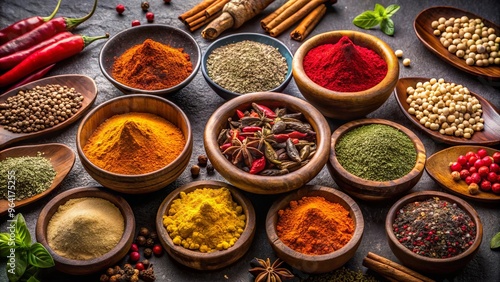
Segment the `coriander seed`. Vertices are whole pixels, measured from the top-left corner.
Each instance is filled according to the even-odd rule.
[[[403,57],[403,51],[401,50],[396,50],[395,53],[396,57],[401,58]]]
[[[412,61],[408,58],[406,58],[403,60],[403,64],[405,67],[409,67],[411,62]]]

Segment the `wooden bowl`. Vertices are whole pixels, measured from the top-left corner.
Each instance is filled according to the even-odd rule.
[[[62,192],[49,201],[41,211],[36,224],[36,240],[44,245],[53,258],[55,263],[55,268],[59,271],[74,275],[85,275],[98,272],[116,264],[127,255],[133,241],[135,232],[135,220],[133,212],[126,200],[116,194],[110,193],[95,187],[78,187]],[[48,245],[46,231],[50,220],[57,211],[58,207],[71,199],[80,198],[84,197],[93,197],[105,199],[112,203],[119,209],[123,216],[125,222],[123,236],[116,246],[112,250],[100,257],[89,260],[78,260],[70,259],[59,255]]]
[[[444,135],[436,131],[431,130],[422,125],[416,117],[408,113],[409,105],[406,101],[408,95],[407,95],[406,91],[408,87],[415,87],[418,82],[422,82],[429,81],[431,78],[412,77],[398,79],[394,94],[400,108],[407,118],[421,130],[436,141],[453,145],[472,145],[472,144],[488,146],[498,144],[500,143],[500,123],[497,121],[500,120],[500,114],[497,108],[488,101],[472,91],[471,94],[477,98],[482,106],[484,122],[484,130],[475,132],[470,139],[460,137]]]
[[[38,156],[38,152],[43,153],[43,157],[48,158],[56,173],[56,175],[52,183],[48,189],[43,192],[32,197],[17,201],[14,201],[16,210],[21,207],[36,201],[46,196],[59,186],[71,170],[74,164],[76,157],[71,148],[63,144],[55,143],[48,143],[50,144],[32,145],[20,146],[7,149],[0,152],[0,161],[10,157],[18,157],[29,156],[34,157]],[[0,216],[5,215],[9,210],[9,201],[5,199],[0,199]]]
[[[160,95],[166,95],[170,93],[179,91],[191,82],[196,75],[199,69],[201,61],[201,50],[198,44],[192,35],[178,28],[169,25],[161,24],[148,24],[132,27],[124,30],[109,38],[102,47],[99,56],[99,66],[104,76],[116,87],[125,94],[133,94],[138,93]],[[170,46],[174,48],[183,48],[184,52],[188,54],[192,63],[192,73],[184,80],[180,83],[169,88],[154,90],[149,90],[127,86],[113,78],[112,73],[112,68],[116,58],[135,45],[142,44],[147,38]]]
[[[218,181],[202,180],[204,181],[195,181],[184,185],[171,192],[164,200],[159,207],[156,217],[156,228],[161,243],[169,255],[178,262],[188,267],[199,270],[213,270],[222,268],[231,264],[237,261],[247,252],[251,245],[255,233],[256,223],[256,217],[254,209],[251,202],[240,192],[234,187],[226,183]],[[246,217],[246,224],[243,232],[235,244],[226,250],[216,251],[208,253],[187,249],[182,246],[176,245],[174,243],[163,225],[163,215],[167,214],[173,201],[179,197],[180,192],[188,193],[202,188],[218,189],[222,187],[227,188],[231,193],[233,200],[241,206]]]
[[[354,256],[360,244],[364,230],[364,221],[362,213],[359,207],[353,199],[344,193],[333,188],[314,185],[307,185],[302,188],[286,195],[275,201],[267,213],[266,222],[266,233],[271,246],[278,256],[291,266],[301,271],[308,273],[323,273],[332,271],[342,266]],[[320,196],[331,202],[338,203],[348,210],[355,225],[355,230],[351,239],[348,243],[338,250],[328,254],[320,255],[309,255],[301,253],[292,249],[283,243],[278,236],[276,230],[276,226],[279,220],[278,211],[288,208],[290,201],[299,200],[305,196],[309,197],[314,196]]]
[[[301,187],[311,180],[321,171],[328,159],[330,127],[322,114],[310,104],[303,100],[289,95],[271,92],[260,92],[247,94],[237,97],[221,105],[212,115],[207,122],[204,133],[204,145],[207,156],[214,167],[225,179],[235,186],[245,191],[260,194],[277,194],[290,191]],[[237,108],[242,110],[250,108],[252,102],[262,104],[271,108],[279,106],[286,106],[290,112],[301,112],[306,120],[312,127],[316,134],[316,141],[317,147],[315,155],[311,158],[309,163],[303,167],[293,172],[279,176],[265,176],[250,174],[234,166],[222,153],[217,142],[217,138],[222,129],[227,128],[227,121],[229,117],[235,117]]]
[[[421,141],[413,132],[401,125],[391,121],[382,119],[362,119],[349,122],[341,126],[332,134],[331,141],[331,147],[328,168],[332,177],[340,188],[350,195],[363,200],[372,201],[377,201],[389,199],[399,196],[411,189],[419,180],[423,174],[426,157],[425,147]],[[335,150],[337,142],[341,136],[350,130],[360,126],[371,124],[381,124],[391,126],[406,134],[412,141],[415,147],[417,154],[415,165],[409,173],[401,178],[389,181],[372,181],[361,178],[352,174],[342,167],[337,158]]]
[[[396,85],[399,75],[399,63],[390,46],[380,39],[374,36],[360,32],[348,30],[340,30],[319,34],[305,41],[298,49],[294,55],[292,66],[293,70],[293,76],[299,90],[306,99],[324,115],[331,118],[345,120],[349,120],[363,117],[379,108],[388,98]],[[388,70],[386,77],[377,85],[367,90],[356,92],[344,92],[332,91],[317,84],[310,79],[305,72],[303,66],[303,59],[308,52],[315,47],[325,44],[334,44],[343,36],[347,36],[354,44],[371,49],[383,58],[387,62]]]
[[[0,96],[0,103],[4,103],[8,98],[17,95],[20,90],[24,90],[31,89],[37,86],[43,86],[49,84],[57,84],[64,85],[75,88],[77,92],[81,93],[84,98],[81,108],[71,117],[65,121],[53,127],[30,133],[14,133],[3,128],[3,126],[0,126],[0,149],[8,146],[16,142],[54,133],[68,126],[76,121],[87,112],[94,103],[97,95],[97,86],[94,80],[88,76],[75,74],[67,74],[65,75],[61,75],[48,77],[35,81],[26,84],[6,92]]]
[[[435,191],[423,191],[410,194],[403,197],[394,203],[387,214],[385,224],[385,228],[388,238],[389,245],[392,251],[399,260],[407,266],[415,270],[427,273],[442,274],[446,274],[456,272],[462,270],[473,257],[478,250],[482,240],[483,234],[483,229],[481,221],[477,212],[465,201],[455,196],[446,193]],[[393,232],[392,225],[396,216],[397,211],[407,204],[417,201],[423,201],[432,197],[438,197],[443,200],[446,200],[453,204],[455,204],[471,217],[475,224],[477,229],[475,240],[473,244],[464,252],[454,257],[441,259],[435,258],[431,258],[416,254],[411,251],[399,242]]]
[[[124,193],[133,194],[139,194],[152,192],[163,188],[178,178],[187,166],[193,149],[193,143],[191,126],[189,120],[183,111],[173,103],[163,98],[157,96],[142,94],[136,94],[115,98],[99,105],[84,117],[78,129],[76,141],[78,154],[84,168],[92,177],[102,185],[113,190]],[[178,157],[168,165],[158,170],[149,173],[133,175],[120,174],[107,171],[98,167],[91,162],[83,152],[83,148],[90,137],[99,125],[112,116],[130,112],[141,112],[155,114],[165,119],[170,122],[181,130],[186,141],[186,145]]]

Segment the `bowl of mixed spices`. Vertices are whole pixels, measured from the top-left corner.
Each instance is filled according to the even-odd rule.
[[[482,224],[478,214],[466,201],[447,193],[435,191],[422,191],[407,195],[396,202],[390,209],[386,217],[385,226],[389,245],[392,251],[401,262],[413,269],[428,273],[445,274],[461,271],[473,257],[478,250],[482,240],[483,233]]]
[[[218,95],[227,100],[249,93],[266,91],[275,92],[281,92],[289,83],[292,77],[292,54],[288,47],[278,40],[272,37],[266,35],[255,33],[239,33],[218,39],[211,44],[203,55],[201,64],[203,75],[208,84]]]
[[[316,176],[324,166],[327,161],[330,148],[330,127],[322,114],[306,101],[286,94],[270,92],[262,92],[241,95],[220,106],[212,115],[207,122],[204,133],[204,144],[207,156],[213,166],[228,182],[245,191],[260,194],[279,194],[300,188]]]
[[[193,149],[192,133],[190,123],[186,115],[178,106],[162,97],[143,94],[134,94],[115,98],[101,104],[84,117],[78,129],[76,142],[78,154],[85,170],[97,181],[104,186],[119,192],[131,194],[136,194],[152,192],[165,187],[178,178],[187,166]]]
[[[268,239],[278,257],[282,259],[291,266],[306,273],[326,273],[341,267],[354,256],[363,236],[364,226],[364,220],[360,208],[350,196],[334,188],[314,185],[309,185],[283,196],[274,202],[268,212],[266,220],[266,231]]]
[[[251,202],[240,192],[235,187],[224,182],[204,180],[188,183],[171,192],[164,200],[159,207],[156,218],[156,228],[158,232],[160,241],[170,256],[179,263],[197,270],[213,270],[222,268],[239,260],[250,248],[255,232],[256,218],[254,209]]]
[[[299,90],[306,99],[326,116],[334,119],[349,120],[363,117],[379,108],[388,98],[394,89],[399,78],[399,64],[394,52],[389,45],[377,37],[361,32],[346,30],[341,30],[319,34],[305,41],[297,50],[293,59],[293,76]]]
[[[425,148],[422,142],[412,131],[397,123],[382,119],[362,119],[346,123],[334,131],[331,137],[331,147],[328,165],[329,172],[339,187],[351,196],[368,201],[379,201],[394,198],[407,192],[417,183],[423,174],[426,158]]]
[[[149,24],[128,28],[118,33],[109,39],[102,47],[99,57],[99,65],[103,74],[113,85],[126,94],[135,93],[140,93],[162,95],[178,91],[190,83],[198,71],[201,60],[201,51],[199,45],[191,35],[180,29],[168,25],[158,24]]]
[[[135,220],[133,212],[127,201],[117,194],[107,192],[97,187],[81,187],[71,189],[58,194],[47,203],[40,213],[36,226],[36,240],[46,247],[54,260],[56,269],[63,272],[74,275],[84,275],[94,273],[116,264],[126,255],[132,244],[135,231]]]

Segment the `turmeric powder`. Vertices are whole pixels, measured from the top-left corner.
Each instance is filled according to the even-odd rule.
[[[163,215],[163,224],[172,239],[174,244],[183,246],[188,249],[197,250],[201,252],[210,252],[227,249],[234,245],[243,232],[246,223],[246,217],[241,206],[232,200],[231,192],[226,188],[222,187],[217,189],[207,188],[197,189],[189,193],[181,192],[179,198],[173,201],[166,215]]]
[[[131,112],[125,114],[115,115],[108,119],[98,127],[88,140],[83,149],[85,156],[95,165],[107,171],[115,173],[131,175],[148,173],[163,168],[177,158],[185,147],[186,142],[183,134],[180,129],[165,119],[153,114],[145,113]]]

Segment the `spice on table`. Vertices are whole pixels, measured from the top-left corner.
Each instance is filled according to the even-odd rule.
[[[242,94],[254,92],[269,91],[279,86],[285,79],[288,72],[288,66],[286,60],[277,48],[263,43],[248,40],[238,42],[229,44],[214,49],[209,55],[206,63],[208,76],[218,85],[227,90],[237,93]]]
[[[136,240],[135,240],[138,246],[144,246],[146,244],[146,240],[147,240],[144,236],[140,235],[136,237]]]
[[[376,254],[369,252],[362,262],[363,266],[364,266],[378,273],[390,281],[420,282],[435,282],[435,281],[423,275],[404,266]]]
[[[192,177],[198,177],[200,172],[200,166],[197,165],[193,165],[190,170]]]
[[[364,273],[358,270],[354,270],[344,267],[335,270],[331,272],[321,274],[311,275],[306,279],[305,278],[304,282],[354,282],[352,281],[361,282],[376,282],[380,281],[373,276],[368,274],[364,274]]]
[[[252,268],[248,271],[255,277],[254,282],[261,282],[274,281],[279,282],[289,280],[295,278],[291,271],[286,268],[282,267],[283,261],[278,257],[272,264],[269,258],[265,259],[254,258],[250,263]]]
[[[291,201],[288,207],[278,212],[279,218],[276,227],[277,235],[283,243],[292,249],[301,253],[309,255],[318,255],[327,254],[338,250],[348,243],[354,232],[355,226],[348,210],[338,203],[328,201],[324,197],[314,196],[312,197],[304,197],[297,201]]]
[[[135,112],[130,112],[113,116],[101,124],[95,131],[84,146],[83,151],[86,157],[95,165],[107,171],[115,173],[131,175],[148,173],[162,168],[174,161],[180,154],[185,146],[186,141],[183,134],[180,129],[165,119],[154,114]]]
[[[198,165],[201,167],[206,167],[208,162],[208,159],[206,155],[199,155],[198,158]]]
[[[8,191],[15,192],[15,200],[22,200],[34,196],[43,192],[50,187],[56,175],[56,173],[49,159],[45,158],[41,152],[35,157],[28,156],[16,157],[9,157],[1,161],[0,162],[0,184],[1,198],[8,200],[9,199],[13,198],[11,193]],[[15,191],[8,190],[13,186],[15,187]],[[12,186],[13,180],[15,184]]]
[[[193,66],[189,54],[185,53],[183,48],[174,48],[168,45],[147,38],[143,43],[134,46],[128,49],[115,60],[112,69],[112,77],[119,82],[131,87],[148,90],[156,90],[173,87],[186,79],[193,72]]]
[[[101,256],[107,253],[116,246],[123,236],[124,230],[124,219],[119,209],[112,203],[105,199],[89,197],[69,199],[67,202],[60,206],[49,222],[47,228],[47,242],[54,252],[66,258],[78,260],[90,260]]]
[[[144,11],[149,11],[147,10],[151,7],[150,6],[149,2],[145,1],[141,2],[141,9]]]
[[[343,35],[337,43],[333,44],[325,44],[315,47],[308,51],[304,58],[303,63],[304,70],[307,76],[313,81],[321,86],[330,90],[342,92],[354,92],[366,90],[376,85],[383,80],[387,73],[388,69],[387,64],[381,56],[372,50],[355,44],[347,37]]]
[[[214,174],[215,170],[212,164],[208,163],[210,164],[207,164],[206,168],[208,176],[209,175],[210,175]]]
[[[403,65],[406,67],[409,67],[411,63],[411,60],[409,58],[405,58],[403,61]]]
[[[433,258],[448,258],[456,256],[467,250],[474,242],[477,230],[474,222],[467,213],[462,210],[457,204],[435,197],[426,200],[412,202],[407,204],[398,211],[392,225],[394,234],[400,243],[414,253],[423,256]]]
[[[172,240],[174,244],[183,246],[185,248],[202,252],[210,252],[227,249],[234,245],[243,232],[246,222],[246,218],[241,206],[232,199],[231,192],[226,188],[222,187],[217,189],[205,188],[200,188],[188,193],[181,192],[178,199],[174,200],[166,214],[163,217],[163,224]]]
[[[302,41],[313,31],[316,26],[324,16],[326,14],[327,8],[325,4],[321,4],[305,17],[290,34],[290,37],[294,40],[298,41]],[[287,2],[293,2],[289,1]]]
[[[395,51],[395,53],[396,57],[401,58],[403,57],[403,51],[399,49]]]

